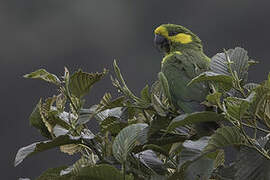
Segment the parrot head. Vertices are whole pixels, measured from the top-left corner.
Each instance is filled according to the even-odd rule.
[[[198,36],[197,36],[189,30],[186,28],[182,26],[173,24],[163,24],[156,28],[154,31],[155,36],[154,41],[155,46],[162,52],[166,54],[168,54],[175,51],[181,51],[187,49],[187,48],[197,50],[202,50],[202,46],[201,41]]]

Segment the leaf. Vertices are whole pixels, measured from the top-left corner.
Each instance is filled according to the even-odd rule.
[[[116,62],[116,61],[115,59],[113,65],[114,69],[117,79],[115,79],[111,77],[111,78],[113,85],[127,97],[135,101],[135,102],[139,102],[140,100],[140,98],[136,97],[130,90],[127,86],[119,68]]]
[[[107,74],[107,70],[105,68],[104,71],[101,73],[90,73],[84,72],[81,70],[80,70],[76,72],[70,77],[69,84],[69,89],[71,93],[72,94],[78,98],[81,98],[87,94],[90,90],[93,85],[100,80]]]
[[[68,167],[66,166],[63,166],[55,168],[50,168],[41,174],[36,180],[69,180],[69,178],[67,178],[71,176],[62,177],[60,176],[60,172]]]
[[[40,100],[34,109],[29,118],[30,125],[36,128],[40,131],[41,135],[49,139],[51,139],[51,135],[42,119],[42,118],[40,114],[40,109],[42,102],[41,98]]]
[[[165,117],[167,115],[166,112],[165,108],[161,100],[154,94],[152,94],[151,98],[152,104],[155,110],[158,114],[159,115]]]
[[[259,84],[255,83],[247,83],[249,84],[245,84],[243,87],[247,90],[249,91],[247,92],[250,92],[255,89],[255,88],[259,86]]]
[[[154,172],[160,175],[165,175],[165,174],[167,171],[165,166],[163,162],[159,159],[158,158],[154,151],[150,150],[146,150],[136,154],[135,153],[135,157],[139,159],[143,164],[153,172]]]
[[[150,105],[151,101],[151,97],[149,91],[149,87],[147,84],[141,91],[141,99],[139,105],[143,106],[147,106],[146,107]]]
[[[240,150],[240,154],[237,162],[236,163],[236,168],[237,170],[235,176],[235,180],[266,180],[270,179],[270,160],[261,155],[259,152],[252,148],[248,147],[242,147]]]
[[[215,175],[219,177],[222,180],[233,180],[235,179],[235,175],[236,171],[235,164],[233,163],[227,166],[224,166],[217,168],[217,172],[215,172]]]
[[[210,178],[214,168],[214,160],[204,157],[201,158],[188,166],[188,167],[185,171],[184,180],[206,180]]]
[[[214,112],[206,111],[202,111],[204,112],[196,112],[189,114],[183,114],[178,116],[172,120],[167,129],[167,133],[170,132],[176,128],[180,126],[182,126],[190,124],[205,122],[211,122],[211,121],[215,122],[223,120],[225,120],[224,116],[222,114],[218,114]]]
[[[219,105],[217,104],[220,103],[220,99],[222,95],[222,93],[218,92],[214,92],[214,93],[207,95],[206,100],[207,98],[207,102],[208,100],[211,104],[215,105]]]
[[[124,179],[124,177],[122,173],[114,167],[106,164],[100,164],[102,165],[89,166],[81,169],[77,175],[75,175],[79,178],[75,180],[80,180],[80,178],[90,180],[90,179],[97,180],[120,180]],[[125,179],[128,180],[133,180],[133,176],[131,175],[126,175]]]
[[[164,74],[163,72],[159,72],[158,75],[159,80],[161,83],[163,91],[165,95],[168,99],[170,103],[171,104],[172,104],[171,93],[170,95],[169,85],[167,79]]]
[[[204,149],[207,145],[210,138],[208,137],[203,137],[196,141],[188,140],[186,140],[182,145],[183,147],[181,152],[180,155],[180,160],[178,166],[178,168],[181,168],[185,163],[194,161],[203,155],[204,151],[203,151]]]
[[[227,113],[232,117],[237,120],[241,120],[242,118],[247,112],[252,101],[253,101],[255,94],[256,93],[252,93],[245,99],[234,97],[227,97],[225,100],[226,108],[227,106],[226,113]]]
[[[239,78],[242,79],[242,83],[244,83],[247,81],[249,62],[249,58],[247,54],[247,51],[242,48],[238,47],[234,48],[236,49],[231,49],[226,52],[226,54],[224,53],[219,53],[214,56],[211,61],[210,66],[211,70],[216,73],[226,75],[230,75],[230,71],[228,69],[228,61],[226,55],[227,54],[230,61],[232,61],[231,67],[232,71],[232,72],[236,72]]]
[[[64,153],[66,153],[70,155],[74,155],[76,153],[80,152],[82,149],[80,145],[76,144],[66,144],[68,145],[64,145],[60,146],[60,151]]]
[[[198,76],[192,79],[187,86],[190,86],[191,84],[200,82],[207,81],[215,82],[221,84],[224,88],[228,90],[232,88],[233,84],[233,80],[231,76],[226,75],[222,74],[219,74],[215,72],[209,71],[201,73],[199,76]]]
[[[61,82],[57,76],[48,72],[44,69],[40,69],[38,70],[33,72],[29,74],[24,75],[25,78],[40,79],[48,82],[51,83],[58,85],[60,85]]]
[[[19,149],[16,155],[14,166],[16,166],[20,164],[25,158],[29,156],[49,149],[63,145],[69,144],[73,144],[80,143],[80,137],[74,137],[67,135],[61,135],[63,136],[59,136],[52,140],[48,141],[34,143],[25,147]]]
[[[205,147],[205,151],[211,151],[219,149],[223,149],[226,147],[234,145],[241,145],[245,144],[245,140],[243,136],[237,128],[235,127],[224,126],[216,130],[216,132],[212,135],[206,148]]]
[[[133,124],[121,130],[117,136],[116,137],[113,144],[113,154],[116,159],[120,162],[122,163],[125,162],[128,155],[137,144],[144,144],[146,141],[146,137],[144,136],[142,136],[143,129],[144,129],[149,126],[147,124],[139,123],[137,124]]]

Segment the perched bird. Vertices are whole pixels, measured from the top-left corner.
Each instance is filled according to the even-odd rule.
[[[209,70],[209,67],[211,59],[206,56],[203,51],[203,47],[201,41],[199,37],[186,28],[182,26],[173,24],[163,24],[156,28],[154,31],[155,36],[154,41],[155,45],[164,55],[161,64],[161,71],[165,76],[168,82],[169,90],[173,104],[176,108],[184,113],[191,113],[197,111],[202,111],[206,108],[201,104],[209,93],[209,88],[207,84],[203,83],[195,83],[187,86],[190,81],[201,73],[205,71]]]

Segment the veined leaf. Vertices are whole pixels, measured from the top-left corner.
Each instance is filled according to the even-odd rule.
[[[242,83],[244,83],[247,81],[249,62],[249,58],[247,54],[247,51],[242,48],[238,47],[234,48],[236,49],[232,49],[228,50],[225,55],[225,53],[219,53],[214,56],[211,61],[210,66],[211,70],[216,73],[230,76],[231,74],[228,67],[228,59],[226,59],[229,58],[230,61],[232,61],[231,68],[232,72],[236,72],[240,80],[241,79],[242,79]],[[226,56],[227,53],[228,56],[229,57],[227,57]]]
[[[236,145],[241,145],[245,144],[245,140],[243,136],[236,127],[233,127],[225,126],[216,130],[216,131],[211,137],[208,144],[205,148],[205,151],[210,151],[220,149],[222,149],[229,146]]]
[[[55,85],[60,85],[61,82],[57,76],[48,72],[44,69],[40,69],[38,70],[33,72],[29,74],[24,75],[25,78],[40,79],[41,79],[50,83],[57,84]]]
[[[29,118],[30,125],[35,127],[36,128],[40,131],[41,135],[49,139],[51,139],[51,135],[42,119],[40,112],[41,104],[42,104],[42,100],[40,99],[39,103],[36,106],[31,114]]]
[[[146,150],[139,153],[135,154],[135,157],[138,158],[141,163],[142,163],[153,172],[154,172],[160,175],[164,175],[167,171],[165,166],[163,162],[158,158],[154,151],[150,150]]]
[[[62,135],[64,136],[59,136],[52,140],[48,141],[34,143],[25,147],[19,149],[16,155],[15,161],[14,164],[16,166],[22,162],[25,158],[29,156],[52,148],[62,146],[60,145],[73,144],[80,143],[80,137],[74,137],[67,135]]]
[[[227,113],[232,117],[235,119],[240,120],[246,114],[249,107],[254,98],[255,94],[253,91],[248,97],[244,99],[240,98],[232,97],[228,97],[225,99],[226,107],[227,107],[226,112]]]
[[[128,155],[137,144],[143,144],[146,142],[146,138],[148,138],[144,135],[142,135],[143,130],[148,126],[147,124],[139,123],[137,124],[133,124],[121,130],[117,136],[116,137],[113,144],[113,154],[114,156],[118,161],[122,163],[125,162]]]
[[[189,114],[183,114],[179,116],[178,116],[172,120],[167,129],[167,133],[170,132],[176,128],[180,126],[182,126],[190,124],[205,122],[211,122],[211,121],[215,122],[223,120],[225,120],[225,119],[224,115],[215,113],[216,112],[204,111],[202,112],[196,112]]]
[[[240,154],[235,166],[236,166],[236,169],[235,180],[266,180],[270,179],[270,160],[261,155],[259,152],[252,148],[246,146],[242,146],[240,150]],[[258,142],[260,146],[264,147],[264,145],[259,142]]]
[[[104,71],[101,73],[87,73],[80,70],[76,72],[70,77],[69,82],[69,89],[71,93],[72,94],[78,98],[80,98],[87,94],[90,90],[93,85],[104,77],[105,74],[107,74],[107,70],[105,68]]]
[[[196,141],[188,140],[186,140],[182,145],[183,147],[181,152],[180,155],[180,160],[178,166],[180,169],[185,163],[190,162],[191,162],[197,159],[202,156],[204,152],[203,151],[204,149],[207,145],[210,138],[208,137],[203,137]]]
[[[224,88],[229,90],[233,85],[233,80],[231,76],[223,74],[219,74],[215,72],[209,71],[201,73],[199,76],[198,76],[194,78],[189,82],[188,86],[194,83],[202,82],[204,81],[208,81],[215,82],[221,84]]]

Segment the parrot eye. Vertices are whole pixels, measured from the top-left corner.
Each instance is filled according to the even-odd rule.
[[[180,33],[176,31],[170,31],[169,34],[169,36],[174,36]]]

